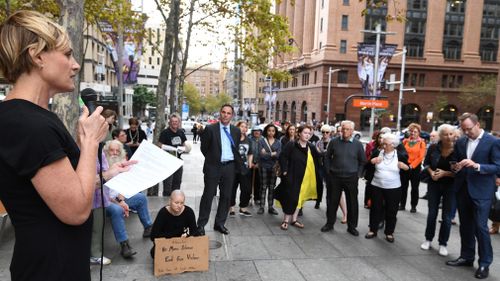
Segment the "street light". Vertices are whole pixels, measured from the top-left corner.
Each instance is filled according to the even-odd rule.
[[[332,67],[329,67],[328,76],[328,86],[327,103],[327,111],[326,122],[327,126],[329,124],[330,106],[331,85],[331,76],[332,74],[341,70],[343,69],[332,69]]]

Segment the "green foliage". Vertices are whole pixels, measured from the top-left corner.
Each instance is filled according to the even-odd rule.
[[[185,83],[187,84],[184,84],[184,96],[186,99],[187,104],[189,104],[190,108],[190,115],[198,115],[201,111],[202,107],[202,103],[198,89],[193,85],[189,83]]]
[[[144,86],[143,85],[139,85],[134,87],[133,103],[134,111],[135,112],[143,112],[145,109],[147,105],[149,105],[155,107],[156,105],[156,97],[155,93]]]
[[[477,75],[473,76],[473,82],[469,84],[463,86],[459,89],[460,93],[458,97],[462,104],[471,106],[483,103],[489,98],[496,96],[496,91],[497,75]]]
[[[385,8],[389,5],[390,0],[357,0],[361,3],[362,2],[366,2],[366,8],[362,10],[361,15],[361,16],[365,16],[369,15],[370,11]],[[399,1],[397,0],[392,0],[392,3],[394,7],[394,13],[393,15],[389,14],[386,15],[386,22],[390,22],[395,20],[399,22],[405,22],[406,20],[406,11],[402,9],[399,8]]]
[[[443,111],[445,107],[449,104],[448,97],[445,95],[438,95],[436,98],[435,102],[433,104],[433,111],[435,112],[439,112]]]
[[[231,104],[232,102],[232,98],[228,95],[224,93],[221,93],[216,96],[211,95],[207,96],[204,100],[203,106],[204,112],[211,114],[219,111],[221,106],[225,104]]]

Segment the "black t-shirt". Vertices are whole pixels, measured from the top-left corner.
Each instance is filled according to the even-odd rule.
[[[176,147],[184,145],[184,143],[187,139],[183,131],[179,129],[175,132],[173,132],[169,127],[165,129],[160,133],[159,142],[165,145],[173,146]]]
[[[130,128],[125,130],[126,136],[127,134],[127,139],[126,143],[132,142],[134,143],[138,143],[140,144],[143,140],[147,140],[147,136],[145,132],[139,127],[138,127],[136,131],[132,132],[130,129]],[[131,146],[130,148],[132,152],[132,156],[134,154],[138,147],[133,147]]]
[[[28,101],[15,99],[0,103],[0,126],[4,131],[0,140],[0,197],[6,208],[15,230],[15,245],[10,268],[12,280],[90,280],[89,260],[92,222],[90,218],[83,224],[79,226],[73,226],[65,224],[58,219],[38,194],[31,181],[39,169],[67,156],[72,166],[76,170],[79,158],[79,150],[76,144],[62,123],[55,114]]]
[[[238,150],[243,163],[243,167],[241,167],[242,171],[239,172],[244,175],[248,173],[248,166],[249,168],[248,157],[250,155],[252,155],[252,145],[247,136],[244,140],[240,140],[240,142]]]

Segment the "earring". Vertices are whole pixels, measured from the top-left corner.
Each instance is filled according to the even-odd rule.
[[[41,69],[43,69],[44,65],[42,64],[40,64],[39,67]]]

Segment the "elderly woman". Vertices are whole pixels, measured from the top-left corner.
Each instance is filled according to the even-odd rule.
[[[58,117],[48,110],[49,100],[59,93],[65,93],[74,91],[74,79],[80,68],[72,55],[71,44],[65,29],[39,13],[32,11],[17,11],[8,17],[0,26],[0,71],[14,87],[0,105],[0,125],[5,132],[0,139],[0,200],[4,203],[15,230],[15,244],[10,268],[12,280],[90,280],[89,260],[92,223],[90,217],[95,186],[96,164],[98,145],[106,135],[109,126],[101,115],[102,107],[98,107],[91,116],[85,106],[76,131],[77,144]],[[129,169],[124,165],[113,167],[113,174]]]
[[[264,128],[263,137],[259,140],[260,178],[261,187],[260,192],[261,196],[260,207],[257,213],[259,214],[263,214],[266,200],[266,192],[267,190],[268,210],[269,214],[278,215],[278,213],[273,206],[273,191],[276,183],[277,175],[275,174],[274,167],[278,161],[281,151],[282,146],[280,141],[275,138],[277,131],[277,127],[273,124],[269,124]]]
[[[450,235],[451,223],[451,201],[453,197],[453,182],[454,174],[452,171],[450,163],[455,160],[453,155],[455,128],[448,124],[443,124],[438,129],[439,137],[440,141],[436,144],[432,144],[429,148],[424,162],[424,166],[430,175],[428,183],[428,212],[426,229],[425,234],[425,240],[421,246],[422,250],[429,250],[431,247],[431,242],[435,234],[436,225],[436,221],[439,209],[440,202],[442,202],[442,222],[440,228],[438,242],[439,240],[439,255],[444,256],[448,256],[447,243]]]
[[[313,145],[308,142],[313,132],[311,127],[307,125],[299,126],[298,133],[298,140],[294,142],[289,142],[284,148],[280,158],[280,165],[282,168],[282,181],[275,192],[276,199],[281,205],[283,209],[284,217],[280,228],[287,231],[289,222],[293,226],[300,228],[304,228],[303,224],[297,220],[299,210],[307,200],[313,200],[317,198],[316,185],[318,180],[319,166],[319,155]]]
[[[178,237],[199,236],[198,228],[197,228],[194,211],[190,207],[185,205],[185,194],[180,190],[177,189],[172,191],[170,196],[168,205],[160,209],[156,217],[151,231],[150,238],[154,244],[155,238],[169,238]],[[152,257],[154,258],[155,245],[153,246],[150,252]]]
[[[415,123],[411,123],[408,127],[409,137],[403,140],[403,144],[408,156],[408,163],[410,168],[408,172],[403,174],[402,181],[402,194],[400,202],[399,210],[405,210],[409,183],[411,183],[411,207],[410,212],[415,214],[419,198],[419,194],[420,174],[422,161],[423,161],[426,154],[426,143],[424,139],[420,138],[421,126]]]
[[[398,206],[401,194],[401,189],[400,170],[408,170],[407,159],[395,149],[399,144],[398,138],[392,134],[385,134],[381,136],[383,149],[379,151],[374,149],[370,161],[375,167],[375,172],[371,183],[372,187],[372,204],[370,210],[370,216],[369,221],[370,231],[366,234],[365,238],[370,239],[376,237],[380,220],[384,219],[386,223],[384,233],[388,242],[394,242],[394,234],[397,218]]]

